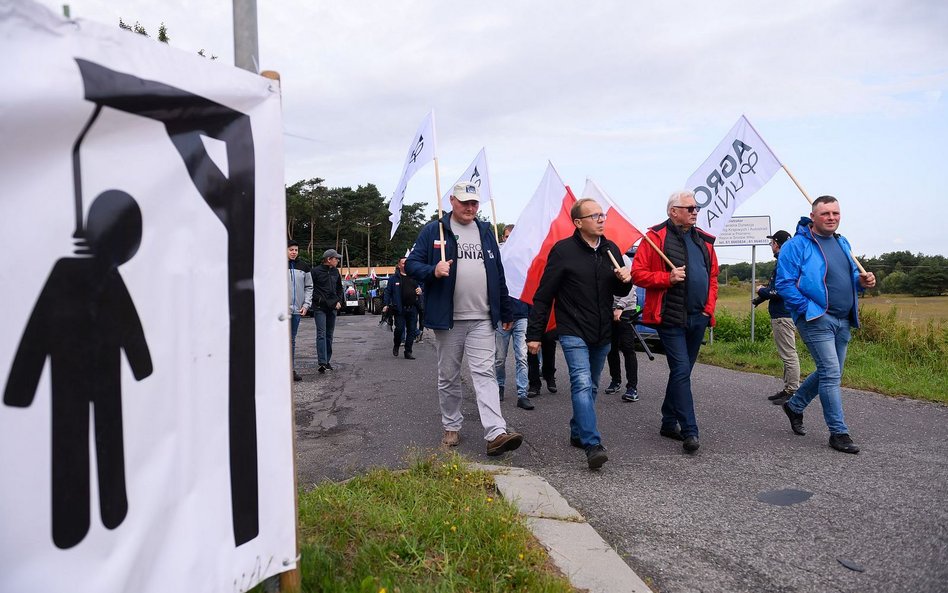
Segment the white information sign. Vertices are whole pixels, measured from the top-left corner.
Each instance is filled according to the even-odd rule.
[[[770,216],[749,216],[747,217],[732,217],[725,226],[722,232],[715,240],[714,247],[768,245],[771,232]]]
[[[4,313],[0,333],[0,592],[163,593],[169,591],[239,592],[295,565],[295,531],[284,226],[285,213],[279,88],[266,79],[108,25],[67,20],[28,0],[0,0],[0,53],[6,85],[0,97],[0,310]]]

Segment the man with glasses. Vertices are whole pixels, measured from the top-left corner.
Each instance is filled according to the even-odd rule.
[[[813,202],[810,218],[803,217],[797,227],[796,235],[783,246],[777,265],[776,288],[786,304],[801,336],[816,365],[816,372],[810,374],[788,401],[782,407],[789,419],[793,432],[801,436],[806,433],[803,423],[803,410],[819,394],[825,421],[830,431],[829,446],[838,451],[854,454],[860,450],[851,437],[844,419],[840,385],[850,334],[850,326],[858,327],[858,292],[876,285],[873,273],[859,271],[852,258],[849,242],[837,232],[841,216],[839,204],[834,196],[821,196]]]
[[[700,446],[698,425],[694,410],[691,375],[707,327],[714,324],[714,312],[718,288],[718,262],[713,246],[715,238],[695,227],[699,209],[692,191],[681,191],[671,194],[667,204],[668,220],[649,229],[647,236],[674,265],[670,268],[654,247],[645,242],[638,251],[632,267],[633,283],[646,289],[645,303],[641,318],[643,323],[655,327],[665,351],[669,372],[662,412],[661,436],[682,442],[686,453],[695,453]]]
[[[479,208],[479,193],[476,184],[460,183],[454,186],[450,199],[452,209],[439,220],[430,222],[422,229],[405,265],[406,272],[425,286],[426,296],[425,324],[434,332],[438,363],[438,389],[444,434],[442,444],[457,447],[463,419],[461,411],[461,365],[463,357],[467,356],[480,418],[487,443],[487,454],[493,456],[517,449],[522,444],[523,436],[508,430],[500,408],[499,392],[495,374],[495,327],[501,322],[504,330],[511,330],[513,318],[507,298],[508,294],[498,245],[490,225],[475,218]],[[439,226],[444,229],[445,262],[441,260],[441,243]]]
[[[611,345],[613,296],[626,296],[631,288],[629,270],[622,267],[615,269],[612,261],[621,261],[622,253],[614,243],[603,236],[605,215],[597,201],[583,197],[572,206],[570,215],[575,226],[573,235],[556,243],[551,250],[534,298],[526,336],[529,353],[537,354],[552,308],[555,314],[560,342],[569,372],[573,414],[570,424],[570,444],[585,450],[589,469],[598,469],[609,459],[597,427],[595,404],[600,376]]]
[[[771,321],[772,333],[778,354],[782,360],[784,369],[783,378],[784,384],[783,389],[767,398],[776,405],[782,405],[793,396],[800,383],[800,368],[796,345],[795,327],[783,299],[776,289],[776,263],[768,285],[758,287],[757,292],[758,296],[751,301],[755,307],[766,300]],[[782,245],[792,237],[787,231],[779,230],[770,237],[770,245],[774,256],[779,262],[779,255]]]

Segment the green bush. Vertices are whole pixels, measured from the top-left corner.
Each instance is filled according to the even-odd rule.
[[[943,366],[948,357],[948,324],[929,321],[924,327],[911,326],[898,321],[896,308],[892,307],[889,311],[884,313],[873,309],[860,308],[860,328],[853,331],[853,339],[881,345],[895,358],[916,363]]]
[[[742,314],[734,314],[725,309],[720,309],[715,313],[716,324],[714,331],[714,339],[729,342],[737,342],[741,340],[750,340],[750,313]],[[772,333],[769,314],[766,309],[757,308],[755,319],[755,340],[770,340]]]

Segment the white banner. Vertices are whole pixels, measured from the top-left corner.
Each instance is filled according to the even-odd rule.
[[[401,178],[389,203],[390,219],[392,225],[390,237],[393,237],[399,225],[401,216],[401,210],[407,185],[412,176],[425,164],[435,158],[436,151],[435,118],[433,109],[421,123],[413,138],[407,154]]]
[[[715,150],[687,181],[685,187],[694,191],[697,204],[701,208],[697,222],[698,227],[715,236],[720,233],[739,205],[745,201],[770,180],[782,165],[743,114]]]
[[[0,591],[37,592],[142,593],[176,591],[229,592],[248,590],[262,579],[295,566],[295,530],[288,335],[282,130],[279,87],[269,80],[107,25],[64,19],[33,2],[0,0],[0,49],[7,86],[0,99],[0,230],[5,245],[0,255],[0,309],[5,317],[0,334]]]
[[[479,201],[481,210],[487,207],[492,199],[492,194],[488,169],[486,155],[486,149],[483,147],[474,160],[467,169],[449,189],[442,198],[442,209],[446,211],[452,210],[450,199],[454,186],[460,183],[471,183],[478,187],[480,199]]]

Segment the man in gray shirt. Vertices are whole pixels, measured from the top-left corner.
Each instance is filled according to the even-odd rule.
[[[498,245],[489,224],[476,219],[479,203],[478,187],[471,183],[460,183],[453,188],[451,198],[452,210],[439,221],[430,222],[423,228],[406,262],[406,272],[426,287],[425,325],[434,331],[439,368],[438,389],[444,434],[441,441],[448,446],[457,446],[463,418],[461,411],[461,361],[467,355],[480,418],[487,443],[487,454],[493,456],[517,449],[523,441],[522,435],[508,431],[501,411],[494,365],[495,351],[494,329],[500,322],[507,331],[512,325],[512,312],[507,301],[507,289]],[[445,259],[441,259],[442,247],[439,226],[443,228]]]

